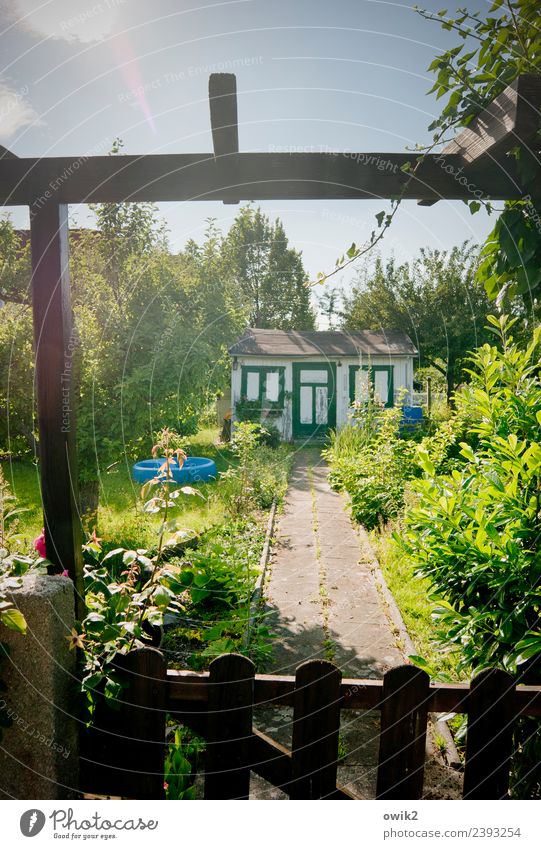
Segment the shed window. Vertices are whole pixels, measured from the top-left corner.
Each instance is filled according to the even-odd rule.
[[[249,400],[259,400],[260,388],[260,375],[256,372],[250,372],[247,374],[246,389],[246,398]]]
[[[283,407],[285,384],[285,366],[242,366],[241,379],[241,398],[260,404],[264,408],[268,404],[279,408]]]
[[[374,394],[374,399],[389,407],[394,406],[394,367],[390,365],[361,366],[355,365],[349,367],[349,403],[369,401],[370,383]]]
[[[265,376],[265,390],[264,397],[271,402],[278,402],[280,393],[279,384],[279,376],[278,372],[268,372]]]

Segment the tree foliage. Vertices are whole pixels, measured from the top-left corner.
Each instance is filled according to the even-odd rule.
[[[392,259],[384,263],[378,258],[373,269],[360,274],[349,295],[344,296],[343,327],[350,330],[370,329],[380,331],[400,330],[408,334],[419,349],[421,365],[431,365],[445,374],[449,397],[463,375],[464,360],[469,351],[483,342],[486,337],[484,326],[489,303],[482,287],[475,282],[478,249],[465,243],[447,252],[423,248],[419,257],[410,263],[398,264]]]
[[[307,330],[315,327],[315,316],[310,301],[310,291],[300,252],[290,247],[281,221],[277,218],[274,223],[258,208],[246,206],[241,209],[224,242],[224,252],[242,296],[250,327]]]

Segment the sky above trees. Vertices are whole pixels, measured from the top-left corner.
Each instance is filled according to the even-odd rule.
[[[439,103],[425,93],[433,83],[426,69],[435,54],[454,42],[452,35],[416,15],[409,3],[366,0],[336,0],[332,2],[245,0],[206,3],[201,0],[102,0],[94,5],[85,0],[10,0],[2,10],[2,64],[0,68],[0,142],[21,156],[107,153],[116,137],[124,139],[123,153],[160,153],[212,150],[207,94],[208,76],[214,71],[235,71],[239,94],[239,130],[241,150],[280,151],[400,151],[431,138],[426,128],[439,111]],[[378,200],[355,202],[269,202],[260,205],[272,219],[279,214],[292,246],[301,251],[310,276],[332,269],[335,260],[351,242],[363,243],[375,225],[374,215],[389,204]],[[394,254],[400,262],[412,258],[423,245],[444,249],[468,239],[481,242],[492,224],[484,213],[472,216],[464,203],[443,201],[428,209],[406,201],[382,246],[383,256]],[[190,237],[202,241],[206,219],[212,215],[223,230],[228,230],[239,208],[212,202],[159,205],[168,225],[171,248],[179,251]],[[72,214],[80,225],[92,222],[86,207],[73,207]],[[27,225],[27,210],[15,209],[12,218],[17,227]],[[341,277],[346,285],[354,273],[354,267]],[[425,7],[436,11],[442,3],[430,1]]]

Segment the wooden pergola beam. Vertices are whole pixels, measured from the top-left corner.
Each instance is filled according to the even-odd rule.
[[[457,154],[427,156],[414,175],[402,171],[405,165],[413,170],[419,157],[412,153],[236,153],[217,160],[212,153],[78,158],[66,157],[39,159],[0,159],[0,205],[28,205],[35,210],[53,197],[58,203],[91,203],[122,202],[272,200],[276,199],[313,200],[392,198],[401,195],[406,199],[430,198],[469,199],[473,192],[459,180],[464,160]],[[468,169],[468,182],[482,198],[511,199],[521,197],[521,187],[513,161],[504,168],[495,168],[489,172],[474,165]]]
[[[510,149],[518,145],[539,150],[540,146],[537,134],[539,129],[541,105],[541,76],[525,73],[519,77],[509,86],[459,134],[456,138],[446,145],[438,156],[445,161],[450,157],[459,156],[461,172],[470,183],[475,181],[475,173],[484,172],[491,178],[497,170],[505,171],[514,164],[504,157]],[[425,206],[434,204],[436,200],[428,198],[420,199],[419,204]]]
[[[541,103],[541,76],[530,74],[524,74],[519,77],[509,86],[454,139],[442,151],[443,155],[458,154],[467,165],[478,162],[481,157],[485,158],[490,156],[493,161],[517,145],[531,145],[536,143],[536,135],[539,128]]]

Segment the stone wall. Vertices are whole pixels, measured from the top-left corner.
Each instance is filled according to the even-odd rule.
[[[0,641],[9,645],[9,656],[2,660],[0,676],[8,686],[6,692],[0,692],[0,704],[10,714],[13,724],[4,730],[0,748],[0,799],[64,799],[77,797],[79,756],[78,743],[76,653],[69,649],[68,637],[74,625],[74,594],[71,579],[60,576],[28,575],[22,579],[22,586],[11,593],[11,598],[24,615],[28,626],[26,634],[18,634],[0,625]]]

